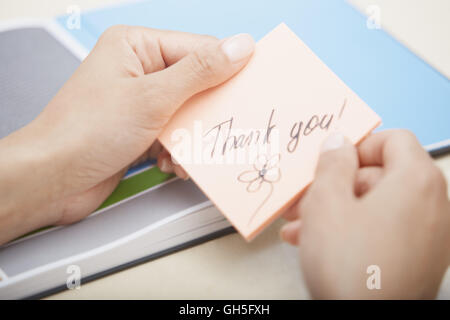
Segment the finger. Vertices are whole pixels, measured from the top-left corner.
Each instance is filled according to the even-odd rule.
[[[423,160],[427,159],[429,162],[429,155],[420,144],[414,134],[406,130],[385,130],[371,135],[361,142],[358,148],[358,153],[361,166],[382,166],[387,169],[399,167],[403,167],[413,161]]]
[[[357,153],[356,149],[349,140],[339,133],[333,133],[323,143],[320,156],[318,162],[313,188],[316,191],[321,189],[321,193],[328,195],[337,195],[338,199],[354,197],[354,184],[357,170],[359,166]]]
[[[280,235],[283,241],[288,242],[289,244],[297,246],[299,243],[299,239],[301,227],[301,222],[300,220],[296,220],[294,221],[286,224],[281,228]]]
[[[211,87],[218,85],[228,79],[240,70],[249,60],[254,50],[255,43],[249,34],[240,34],[233,37],[225,39],[222,41],[203,45],[166,69],[142,77],[144,86],[153,92],[157,90],[158,94],[173,102],[169,105],[161,105],[163,115],[172,115],[180,105],[192,96]],[[159,112],[156,110],[151,110],[151,112]]]
[[[355,182],[355,188],[354,192],[357,197],[361,197],[372,189],[382,177],[383,173],[383,168],[379,167],[372,166],[370,167],[366,167],[360,168],[357,172]]]
[[[197,49],[203,46],[218,43],[218,39],[209,35],[203,35],[177,31],[155,29],[137,26],[128,26],[127,36],[130,44],[143,46],[142,51],[143,53],[147,53],[153,49],[157,49],[164,60],[165,66],[169,66],[175,63]]]
[[[163,148],[159,140],[156,140],[147,151],[146,151],[133,162],[132,162],[130,166],[132,167],[140,164],[149,160],[150,159],[155,159],[161,153]]]
[[[157,165],[161,171],[161,172],[168,173],[173,173],[174,168],[173,167],[172,161],[170,159],[170,154],[165,150],[159,154],[157,160]]]
[[[160,168],[160,170],[166,173],[174,173],[180,178],[184,180],[188,180],[189,176],[186,172],[174,159],[167,150],[168,149],[163,148],[161,144],[158,141],[158,143],[161,148],[159,153],[157,157],[157,163]]]
[[[377,182],[378,188],[373,190],[371,199],[376,203],[382,198],[387,199],[392,196],[392,192],[395,191],[397,199],[403,197],[406,199],[415,193],[420,194],[429,198],[441,193],[443,189],[446,190],[445,181],[440,170],[434,164],[430,156],[420,144],[414,134],[406,130],[387,130],[370,136],[365,140],[361,144],[358,148],[359,156],[363,165],[377,165],[383,167],[383,177]],[[391,186],[405,186],[394,188]]]
[[[160,140],[156,140],[151,146],[147,153],[148,153],[148,157],[151,159],[156,159],[161,152],[163,151],[163,147],[159,141]]]
[[[297,202],[289,208],[283,215],[282,217],[288,221],[293,221],[299,219],[298,202]]]
[[[220,41],[212,36],[194,34],[182,32],[165,30],[161,30],[137,26],[116,25],[109,28],[101,35],[95,50],[106,50],[109,54],[113,54],[117,56],[116,61],[124,60],[120,58],[122,54],[135,54],[141,63],[143,71],[146,74],[161,70],[175,63],[193,51],[197,48],[209,43],[216,43]],[[127,48],[122,45],[127,43]]]
[[[190,177],[189,176],[181,166],[173,164],[174,172],[178,177],[184,180],[186,180]]]

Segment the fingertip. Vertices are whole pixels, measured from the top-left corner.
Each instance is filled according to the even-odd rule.
[[[182,167],[178,165],[174,165],[174,170],[173,170],[176,175],[180,178],[184,180],[188,180],[189,179],[189,175],[186,173]]]
[[[416,137],[411,131],[400,129],[390,129],[371,134],[358,145],[358,154],[360,162],[362,166],[380,166],[393,168],[402,167],[410,160],[424,159],[428,160],[429,155],[419,142]]]
[[[172,173],[173,171],[173,166],[171,162],[168,157],[163,157],[159,159],[158,160],[158,166],[163,173]]]
[[[281,228],[280,233],[281,239],[286,242],[290,244],[295,246],[299,244],[299,237],[301,225],[301,220],[297,220],[286,224]]]

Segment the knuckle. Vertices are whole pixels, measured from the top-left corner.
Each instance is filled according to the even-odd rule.
[[[437,166],[433,165],[434,166],[431,166],[428,173],[429,179],[429,183],[435,190],[440,191],[446,191],[447,185],[446,180],[442,172]]]
[[[126,34],[127,40],[134,43],[137,42],[137,39],[142,39],[142,38],[145,34],[141,32],[141,31],[139,28],[135,27],[131,27],[121,26],[119,25],[117,29],[112,31],[113,35],[116,34]],[[122,30],[122,27],[126,28],[124,29],[126,30]]]
[[[194,51],[191,56],[192,70],[193,70],[197,77],[201,79],[208,78],[214,75],[214,65],[211,57],[208,55],[203,54],[198,51]]]
[[[211,35],[206,35],[202,34],[196,42],[194,49],[197,50],[203,49],[205,46],[216,45],[218,44],[220,40],[216,37]]]
[[[114,25],[109,27],[102,33],[102,34],[99,39],[104,41],[107,40],[112,40],[127,34],[128,26],[124,25]]]
[[[216,42],[220,40],[216,37],[211,35],[205,34],[203,34],[202,36],[204,39],[205,43],[212,42],[210,41],[214,41]]]
[[[446,192],[447,186],[446,180],[443,174],[439,168],[434,165],[430,165],[425,169],[421,168],[420,170],[416,170],[419,172],[417,185],[420,190],[428,194],[432,194],[439,195]]]
[[[418,141],[414,133],[409,130],[403,129],[397,129],[399,130],[395,130],[393,137],[400,143],[406,143],[410,144],[415,143],[413,144],[418,143]]]

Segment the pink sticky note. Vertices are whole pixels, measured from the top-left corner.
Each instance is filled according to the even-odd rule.
[[[293,203],[313,180],[321,144],[330,133],[337,130],[347,136],[353,143],[357,143],[374,129],[380,122],[380,118],[316,56],[285,24],[281,24],[257,43],[254,55],[243,70],[227,82],[193,97],[182,106],[159,137],[162,143],[182,166],[194,181],[241,234],[249,241]]]

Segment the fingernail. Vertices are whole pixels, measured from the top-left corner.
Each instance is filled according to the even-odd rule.
[[[164,158],[161,162],[160,170],[165,173],[171,173],[172,169],[171,164],[170,164],[168,159],[166,158]]]
[[[340,148],[345,145],[345,136],[342,134],[338,132],[334,133],[333,133],[326,138],[322,145],[321,151],[322,153]]]
[[[255,43],[251,35],[247,34],[238,34],[228,39],[223,43],[221,47],[223,51],[232,63],[235,63],[246,58],[252,54],[255,47]]]

